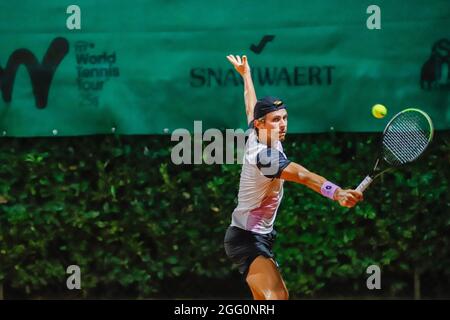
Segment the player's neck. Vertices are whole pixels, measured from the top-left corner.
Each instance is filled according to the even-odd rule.
[[[267,137],[263,135],[258,134],[257,136],[258,142],[267,145],[269,147],[276,147],[278,141],[269,137]]]

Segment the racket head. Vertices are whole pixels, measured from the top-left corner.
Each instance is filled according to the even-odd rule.
[[[381,158],[392,167],[397,167],[414,161],[423,154],[432,140],[434,133],[434,127],[431,118],[422,110],[415,108],[408,108],[398,113],[388,122],[381,138]]]

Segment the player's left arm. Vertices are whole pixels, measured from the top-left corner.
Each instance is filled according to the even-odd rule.
[[[315,191],[321,194],[321,186],[328,180],[323,177],[315,173],[308,170],[304,167],[294,162],[290,162],[282,171],[279,178],[286,180],[302,184]],[[349,208],[354,206],[363,199],[362,193],[358,191],[350,189],[344,189],[338,188],[335,192],[333,198],[336,202],[337,200],[341,206],[349,207]]]
[[[287,159],[285,154],[276,149],[270,147],[262,150],[256,155],[256,166],[265,177],[272,179],[277,178],[302,184],[315,191],[336,201],[338,201],[341,206],[352,207],[362,200],[363,197],[361,192],[350,189],[345,190],[329,182],[328,180],[321,176],[308,170],[304,167]]]
[[[243,80],[244,84],[244,99],[248,125],[253,119],[253,112],[257,99],[255,90],[252,78],[251,71],[247,58],[245,55],[241,57],[238,55],[234,56],[232,55],[228,55],[227,58],[241,76]]]

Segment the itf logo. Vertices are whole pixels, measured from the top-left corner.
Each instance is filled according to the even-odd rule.
[[[7,103],[11,102],[13,87],[17,70],[22,64],[26,67],[30,77],[37,108],[45,108],[47,104],[48,94],[52,80],[58,66],[67,54],[69,50],[69,45],[66,39],[60,37],[53,40],[43,58],[40,64],[35,56],[30,50],[23,48],[15,50],[10,56],[4,69],[0,66],[0,90],[2,93],[3,100]]]
[[[421,72],[421,88],[425,90],[450,90],[450,40],[446,39],[442,39],[433,44],[431,55],[429,59],[423,64]]]

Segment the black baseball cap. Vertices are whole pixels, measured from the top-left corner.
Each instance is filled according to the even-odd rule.
[[[286,109],[286,106],[282,100],[276,97],[270,96],[266,96],[256,102],[254,109],[253,115],[253,119],[250,124],[250,126],[254,126],[253,125],[254,120],[260,119],[262,117],[271,112],[283,109]]]

